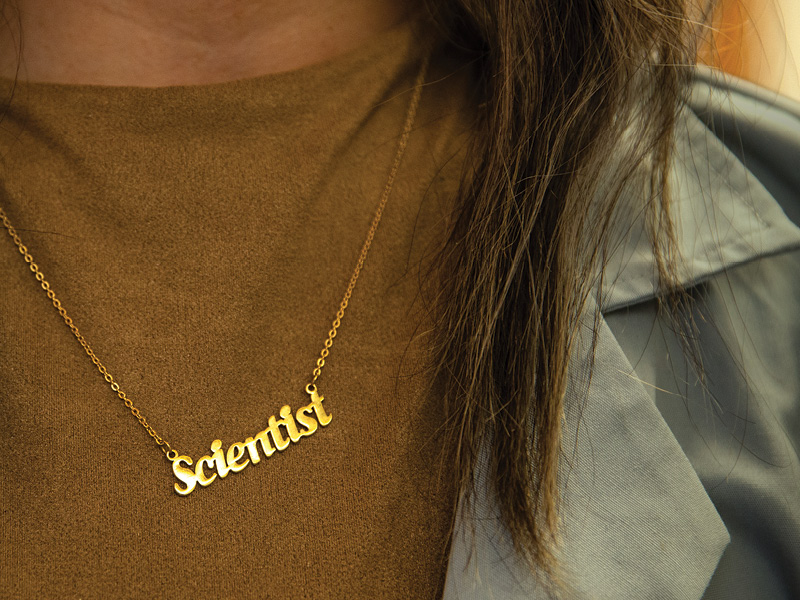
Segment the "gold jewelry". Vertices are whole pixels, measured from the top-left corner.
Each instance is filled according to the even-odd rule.
[[[211,454],[200,458],[193,469],[187,468],[194,463],[189,456],[181,455],[167,440],[157,433],[108,371],[70,317],[9,220],[1,206],[0,219],[29,268],[61,317],[111,388],[160,448],[172,465],[174,474],[183,485],[174,484],[175,491],[181,495],[189,495],[197,485],[207,486],[218,477],[223,478],[230,472],[239,472],[249,464],[260,462],[259,443],[265,456],[269,457],[276,451],[282,451],[288,447],[290,442],[296,442],[330,423],[331,416],[322,405],[324,398],[318,391],[315,383],[321,373],[369,250],[394,182],[415,118],[430,57],[426,54],[416,79],[414,90],[406,115],[402,133],[388,179],[348,286],[312,373],[313,379],[305,387],[305,391],[310,397],[310,403],[299,408],[294,414],[288,404],[280,408],[278,421],[274,416],[269,417],[267,428],[242,442],[234,442],[223,453],[221,440],[215,439],[211,445]],[[204,469],[206,465],[217,472],[208,477]],[[281,434],[280,426],[285,428],[287,437]],[[244,458],[246,451],[250,458]]]

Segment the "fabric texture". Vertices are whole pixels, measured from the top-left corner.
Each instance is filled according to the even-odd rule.
[[[797,420],[800,358],[800,249],[748,263],[706,281],[695,289],[694,317],[698,327],[705,386],[694,375],[676,332],[668,326],[651,300],[606,316],[610,328],[634,366],[629,371],[645,383],[645,387],[693,466],[730,533],[731,540],[703,598],[711,600],[795,599],[800,586],[800,458],[797,451],[800,428]],[[666,369],[664,356],[671,357]],[[795,304],[794,313],[785,309]]]
[[[299,70],[228,83],[184,87],[144,88],[18,83],[2,126],[2,204],[64,306],[103,362],[156,430],[183,454],[201,458],[215,438],[227,445],[258,433],[285,403],[295,409],[309,402],[304,390],[350,279],[389,173],[429,32],[411,20],[347,55]],[[6,234],[0,242],[0,432],[10,452],[0,466],[0,596],[10,598],[110,598],[166,596],[178,598],[357,597],[440,597],[455,498],[439,463],[442,390],[432,389],[426,340],[430,324],[419,281],[444,227],[459,172],[458,154],[470,119],[458,103],[468,95],[468,79],[448,51],[438,51],[433,61],[413,132],[390,199],[318,385],[333,422],[279,454],[182,498],[174,493],[171,465],[102,379],[36,283]]]

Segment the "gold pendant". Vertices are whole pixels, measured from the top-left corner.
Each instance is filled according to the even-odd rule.
[[[208,486],[219,477],[224,478],[231,472],[239,472],[249,465],[260,462],[259,444],[264,455],[268,458],[277,451],[284,451],[291,442],[297,443],[302,437],[311,436],[321,426],[329,425],[332,416],[326,412],[322,404],[324,397],[319,395],[315,384],[308,384],[304,390],[311,396],[311,403],[299,408],[293,416],[290,405],[285,405],[279,410],[280,420],[271,415],[268,422],[268,427],[253,437],[249,437],[243,442],[234,442],[223,453],[221,440],[215,439],[211,445],[211,454],[200,458],[193,469],[187,467],[193,464],[191,457],[183,455],[170,457],[174,474],[184,485],[174,484],[175,491],[182,496],[190,494],[198,483],[202,486]],[[285,427],[286,437],[280,431],[280,427]],[[209,476],[206,471],[206,467],[212,472]],[[250,457],[245,459],[245,452]],[[304,428],[299,429],[298,424]]]

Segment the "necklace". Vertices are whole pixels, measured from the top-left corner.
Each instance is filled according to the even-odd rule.
[[[388,178],[349,283],[312,373],[312,380],[303,388],[310,402],[294,411],[288,404],[279,409],[279,419],[270,415],[267,428],[242,442],[234,442],[223,452],[221,440],[215,439],[210,445],[211,453],[200,458],[195,464],[191,457],[180,453],[154,429],[101,361],[69,315],[3,210],[0,206],[0,220],[37,281],[58,313],[112,390],[155,442],[172,465],[173,473],[180,482],[174,484],[175,491],[184,497],[189,494],[198,486],[208,486],[218,478],[224,478],[231,472],[239,472],[250,464],[261,462],[261,452],[267,458],[331,423],[332,416],[323,405],[324,398],[317,389],[316,382],[320,376],[365,261],[393,185],[415,118],[430,57],[426,55],[415,80],[414,91],[407,110],[402,132]]]

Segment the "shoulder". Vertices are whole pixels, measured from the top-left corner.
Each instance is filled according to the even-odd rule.
[[[631,217],[607,266],[598,306],[590,305],[574,347],[565,406],[561,488],[562,547],[560,558],[570,597],[744,598],[749,597],[788,598],[791,571],[800,568],[800,556],[786,541],[796,534],[800,520],[798,438],[781,419],[797,411],[800,370],[796,350],[800,344],[800,231],[788,215],[795,214],[800,200],[789,156],[800,156],[800,123],[796,134],[784,134],[794,113],[780,104],[740,92],[734,83],[713,79],[698,70],[690,101],[681,113],[676,132],[676,154],[670,171],[682,281],[699,299],[700,346],[709,379],[703,386],[692,370],[676,334],[658,321],[656,271],[644,225]],[[462,522],[452,542],[445,597],[531,598],[548,597],[519,560],[488,499],[478,495],[472,528]],[[793,146],[772,156],[778,140]],[[781,119],[782,125],[759,128],[758,123]],[[774,564],[785,565],[786,572],[775,575]]]
[[[683,284],[691,291],[692,303],[687,309],[692,332],[676,332],[659,313],[654,290],[643,276],[650,264],[644,246],[630,252],[631,261],[617,261],[615,275],[624,287],[604,294],[603,321],[629,364],[627,374],[639,381],[682,450],[729,534],[730,542],[715,568],[704,598],[791,598],[793,579],[800,566],[800,551],[792,541],[800,537],[800,455],[800,432],[793,422],[800,399],[800,230],[796,225],[800,210],[800,105],[742,81],[722,78],[709,70],[698,70],[690,100],[677,131],[677,151],[673,172]],[[687,333],[700,361],[699,370],[685,350]],[[638,265],[639,273],[625,272],[629,264]]]
[[[690,108],[704,124],[767,189],[794,223],[800,225],[800,171],[797,158],[800,154],[800,103],[740,79],[725,78],[713,69],[697,68],[689,102]]]
[[[601,293],[598,320],[587,324],[572,367],[575,384],[565,399],[565,440],[571,456],[565,493],[565,542],[574,541],[565,559],[574,565],[577,583],[629,597],[791,598],[794,574],[800,569],[800,551],[792,541],[800,538],[800,433],[793,421],[800,401],[800,231],[792,216],[800,215],[800,106],[748,84],[699,68],[675,129],[675,153],[670,169],[671,209],[676,228],[678,275],[693,299],[687,315],[692,331],[677,331],[659,310],[657,272],[646,227],[631,216],[608,264]],[[594,369],[586,391],[582,372],[594,351]],[[701,369],[685,349],[694,346]]]
[[[676,228],[677,261],[682,285],[691,287],[733,267],[800,247],[800,171],[795,163],[800,151],[800,105],[744,82],[698,67],[687,104],[679,114],[675,132],[675,149],[670,171],[671,211]],[[607,313],[656,297],[658,292],[654,258],[644,224],[631,217],[619,227],[623,233],[607,265],[601,297],[601,309]],[[637,199],[633,198],[621,205],[636,205]]]

